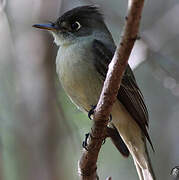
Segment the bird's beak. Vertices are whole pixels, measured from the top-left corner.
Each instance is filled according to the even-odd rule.
[[[42,29],[46,30],[57,31],[57,26],[56,28],[55,24],[51,23],[47,24],[34,24],[33,27]]]

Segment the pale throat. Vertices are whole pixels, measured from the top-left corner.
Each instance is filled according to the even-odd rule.
[[[62,46],[66,44],[70,44],[70,42],[65,38],[63,36],[52,31],[49,32],[53,35],[53,36],[55,44],[58,46]]]

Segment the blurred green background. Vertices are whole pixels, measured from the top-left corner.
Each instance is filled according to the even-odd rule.
[[[88,4],[98,5],[104,14],[105,20],[117,44],[119,40],[125,17],[128,4],[126,0],[90,0],[54,0],[50,1],[44,0],[1,0],[0,3],[0,179],[5,180],[41,180],[78,179],[78,170],[77,166],[82,150],[82,143],[85,133],[89,132],[91,125],[91,121],[73,105],[65,94],[58,81],[55,71],[55,60],[57,48],[53,41],[52,37],[46,32],[32,28],[32,24],[56,20],[62,13],[76,6]],[[178,19],[179,5],[178,0],[146,0],[140,30],[140,35],[141,39],[137,41],[130,57],[130,63],[133,69],[140,87],[144,95],[149,112],[150,120],[150,128],[149,132],[155,148],[154,154],[149,146],[150,155],[157,179],[168,180],[172,179],[170,172],[173,167],[179,164],[179,71],[179,23]],[[121,179],[122,180],[138,179],[132,159],[124,159],[108,139],[102,147],[98,163],[98,170],[101,180],[111,175],[113,180]]]

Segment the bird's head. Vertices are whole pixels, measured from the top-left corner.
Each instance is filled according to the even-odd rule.
[[[104,23],[103,17],[98,8],[93,6],[80,6],[66,12],[53,23],[45,24],[36,24],[32,26],[34,27],[50,31],[53,34],[55,41],[57,45],[62,45],[74,43],[84,38],[85,37],[89,37],[92,35],[99,34],[100,31],[101,37],[104,31],[104,35],[107,31],[108,32],[106,25]]]

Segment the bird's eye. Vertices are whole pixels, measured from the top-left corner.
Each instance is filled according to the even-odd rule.
[[[72,30],[76,30],[76,31],[80,29],[81,28],[81,24],[77,21],[71,24],[71,26]]]

